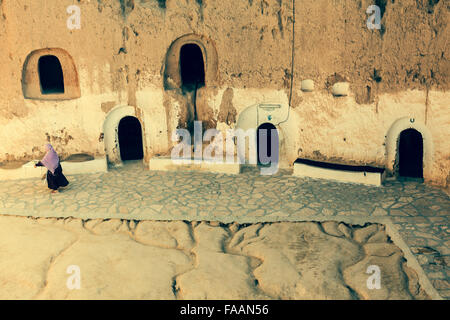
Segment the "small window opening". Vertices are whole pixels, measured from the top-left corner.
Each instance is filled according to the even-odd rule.
[[[57,94],[64,93],[64,82],[63,73],[60,61],[56,56],[51,55],[47,55],[39,58],[38,65],[38,70],[40,82],[41,92],[43,94]]]

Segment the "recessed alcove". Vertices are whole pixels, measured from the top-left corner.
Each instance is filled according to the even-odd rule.
[[[188,34],[176,39],[170,46],[167,51],[164,68],[164,88],[168,90],[180,88],[186,83],[186,74],[188,77],[188,83],[190,79],[187,71],[198,79],[204,78],[200,85],[208,87],[216,86],[218,81],[218,57],[216,49],[211,40],[201,36],[193,34]],[[193,63],[192,68],[185,63],[190,61]]]
[[[22,78],[22,86],[24,97],[28,99],[51,100],[60,100],[75,99],[81,96],[77,70],[72,57],[65,50],[58,48],[46,48],[33,51],[29,54],[24,63]]]
[[[52,55],[46,55],[40,57],[38,61],[38,70],[40,83],[41,93],[44,94],[64,94],[64,77],[60,61],[56,56]]]
[[[187,90],[193,90],[201,87],[205,85],[205,77],[204,60],[202,51],[197,44],[186,44],[181,47],[180,54],[180,74],[182,82],[182,86]]]

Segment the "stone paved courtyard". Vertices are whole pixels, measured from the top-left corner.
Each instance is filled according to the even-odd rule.
[[[381,188],[292,177],[289,171],[281,170],[274,176],[262,176],[254,169],[248,169],[236,176],[195,172],[159,172],[145,170],[139,163],[129,163],[123,167],[110,169],[109,173],[69,176],[70,186],[60,194],[50,194],[43,180],[0,181],[0,213],[16,216],[53,217],[74,217],[84,219],[164,220],[209,221],[248,223],[287,221],[338,221],[363,225],[368,222],[385,224],[389,235],[404,252],[406,257],[413,254],[433,286],[443,298],[450,298],[449,274],[450,252],[449,222],[450,199],[442,190],[423,184],[411,182],[388,181]]]

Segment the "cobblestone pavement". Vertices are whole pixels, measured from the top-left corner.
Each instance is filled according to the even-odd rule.
[[[52,217],[75,217],[84,219],[113,218],[132,220],[197,220],[248,223],[276,221],[323,221],[332,220],[350,223],[381,222],[392,222],[401,238],[415,256],[433,285],[444,298],[450,298],[450,241],[449,232],[450,198],[440,189],[414,182],[387,181],[382,187],[375,187],[308,179],[291,176],[289,171],[281,170],[275,176],[261,176],[255,169],[248,169],[239,175],[230,175],[199,172],[160,172],[144,170],[140,164],[130,163],[121,168],[113,168],[107,173],[69,176],[70,186],[59,194],[49,194],[45,181],[38,180],[0,181],[0,213],[10,215]]]

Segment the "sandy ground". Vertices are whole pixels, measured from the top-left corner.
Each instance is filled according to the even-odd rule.
[[[213,222],[189,222],[177,221],[167,222],[108,219],[85,220],[69,218],[34,218],[2,216],[0,220],[0,299],[428,299],[418,282],[417,274],[407,266],[402,251],[390,241],[382,225],[370,224],[363,227],[353,227],[337,222],[285,222],[238,225]],[[371,264],[380,268],[380,289],[369,289],[367,283],[371,274],[365,273]]]

